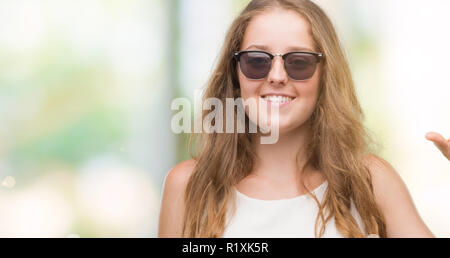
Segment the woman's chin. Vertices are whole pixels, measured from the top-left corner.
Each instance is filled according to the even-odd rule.
[[[290,117],[285,115],[279,116],[275,119],[265,114],[262,119],[258,121],[259,123],[258,122],[259,131],[263,133],[264,134],[269,134],[269,132],[274,132],[276,131],[279,135],[292,133],[300,128],[301,128],[304,123],[303,119],[300,120],[302,121],[295,121]]]
[[[295,128],[295,127],[289,124],[283,123],[281,122],[277,124],[279,125],[272,126],[272,124],[270,122],[268,126],[260,126],[260,130],[265,133],[270,131],[272,133],[276,132],[280,135],[282,134],[286,134],[296,129]]]

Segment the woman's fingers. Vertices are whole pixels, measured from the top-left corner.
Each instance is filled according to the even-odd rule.
[[[445,138],[440,134],[435,132],[429,132],[426,136],[427,139],[434,142],[434,143],[441,144],[445,144],[446,142]]]
[[[441,134],[433,132],[431,132],[426,135],[426,138],[434,143],[444,155],[446,158],[450,160],[450,139],[446,140]]]

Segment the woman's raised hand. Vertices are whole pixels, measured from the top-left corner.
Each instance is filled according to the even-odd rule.
[[[450,137],[447,141],[441,134],[433,132],[430,132],[426,134],[426,139],[433,142],[436,146],[443,154],[450,162]]]

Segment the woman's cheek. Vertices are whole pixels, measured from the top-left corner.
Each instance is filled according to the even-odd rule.
[[[242,79],[240,80],[241,90],[241,98],[243,102],[244,109],[247,116],[253,123],[257,124],[258,118],[257,120],[258,113],[257,98],[255,98],[255,94],[253,89],[252,86],[245,83],[242,83]]]

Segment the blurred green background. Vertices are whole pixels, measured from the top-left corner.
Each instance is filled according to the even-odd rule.
[[[249,0],[38,0],[0,0],[0,237],[156,237],[161,192],[164,176],[176,163],[189,158],[186,146],[187,135],[175,135],[170,128],[171,116],[175,113],[170,108],[171,101],[179,96],[193,100],[194,89],[203,89],[215,63],[228,26]],[[335,24],[349,58],[359,96],[366,114],[366,124],[380,145],[378,153],[395,167],[406,183],[425,222],[437,236],[450,237],[450,202],[450,169],[448,163],[424,137],[427,131],[438,131],[448,136],[450,132],[450,82],[448,61],[450,57],[450,36],[446,29],[450,23],[450,2],[432,0],[427,2],[399,0],[316,0],[330,16]]]

